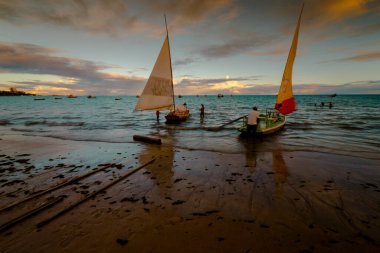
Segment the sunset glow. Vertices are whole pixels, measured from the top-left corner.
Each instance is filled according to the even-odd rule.
[[[164,0],[151,2],[143,1],[83,1],[84,5],[72,0],[59,3],[52,0],[32,1],[1,1],[0,24],[1,33],[0,48],[0,89],[16,88],[43,95],[54,94],[135,95],[140,94],[151,71],[163,41],[165,32],[163,13],[167,14],[173,70],[173,75],[176,92],[184,95],[207,94],[273,94],[278,90],[300,7],[305,2],[304,17],[301,25],[297,58],[294,65],[293,82],[296,94],[320,94],[334,90],[338,93],[380,93],[380,28],[379,24],[380,2],[372,0],[312,0],[287,2],[274,0],[264,3],[260,1],[216,0],[177,1],[173,2]]]

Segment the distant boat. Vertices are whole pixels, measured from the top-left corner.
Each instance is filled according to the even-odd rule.
[[[71,94],[66,97],[71,98],[76,98],[78,97]]]
[[[56,97],[53,99],[63,99],[60,97]]]
[[[182,98],[182,95],[178,95],[178,98]]]
[[[121,100],[121,98],[115,98],[115,100]]]
[[[34,98],[34,100],[45,100],[45,98]]]
[[[287,62],[284,71],[280,88],[278,93],[277,98],[275,105],[275,109],[267,109],[265,117],[260,117],[256,132],[264,135],[274,133],[283,128],[286,122],[286,119],[285,115],[289,114],[296,110],[296,105],[292,90],[292,73],[293,65],[296,55],[298,40],[299,29],[304,5],[303,5],[299,16],[291,47],[288,56]],[[247,124],[246,119],[242,126],[239,130],[243,136],[248,134],[247,129]]]
[[[93,96],[90,95],[86,97],[89,99],[95,99],[97,97]]]
[[[217,97],[220,98],[225,96],[222,94],[218,94]]]
[[[327,95],[330,97],[336,97],[338,95],[335,93],[333,94]]]
[[[182,105],[175,106],[175,100],[171,60],[169,38],[166,21],[166,17],[165,15],[166,37],[150,76],[141,95],[138,100],[134,111],[149,110],[165,110],[169,109],[171,111],[165,116],[166,120],[166,123],[179,123],[186,120],[190,115],[190,113],[186,106]]]

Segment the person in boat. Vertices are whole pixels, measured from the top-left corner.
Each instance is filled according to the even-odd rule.
[[[160,110],[159,112],[157,109],[156,114],[157,121],[159,121],[160,114]]]
[[[200,113],[200,117],[203,118],[204,118],[204,116],[205,112],[204,114],[205,108],[203,104],[201,104]]]
[[[187,102],[183,103],[183,105],[186,109],[187,107],[187,103],[185,103]]]
[[[249,135],[255,135],[256,133],[257,125],[259,121],[259,113],[256,106],[255,106],[251,109],[253,109],[248,115],[247,130]]]

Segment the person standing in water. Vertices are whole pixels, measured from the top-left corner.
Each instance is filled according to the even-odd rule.
[[[201,104],[200,113],[200,117],[203,118],[204,118],[205,112],[204,113],[205,109],[205,108],[203,104]]]
[[[156,113],[157,123],[159,121],[160,111],[157,110]]]
[[[259,118],[259,113],[256,106],[254,106],[253,109],[248,115],[247,130],[249,135],[256,135],[257,125]]]

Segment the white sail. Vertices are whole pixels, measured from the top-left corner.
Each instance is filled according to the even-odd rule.
[[[171,67],[171,63],[169,43],[168,35],[167,35],[153,69],[144,89],[142,93],[139,98],[134,111],[149,110],[162,110],[171,109],[173,105],[174,92],[173,89]]]

